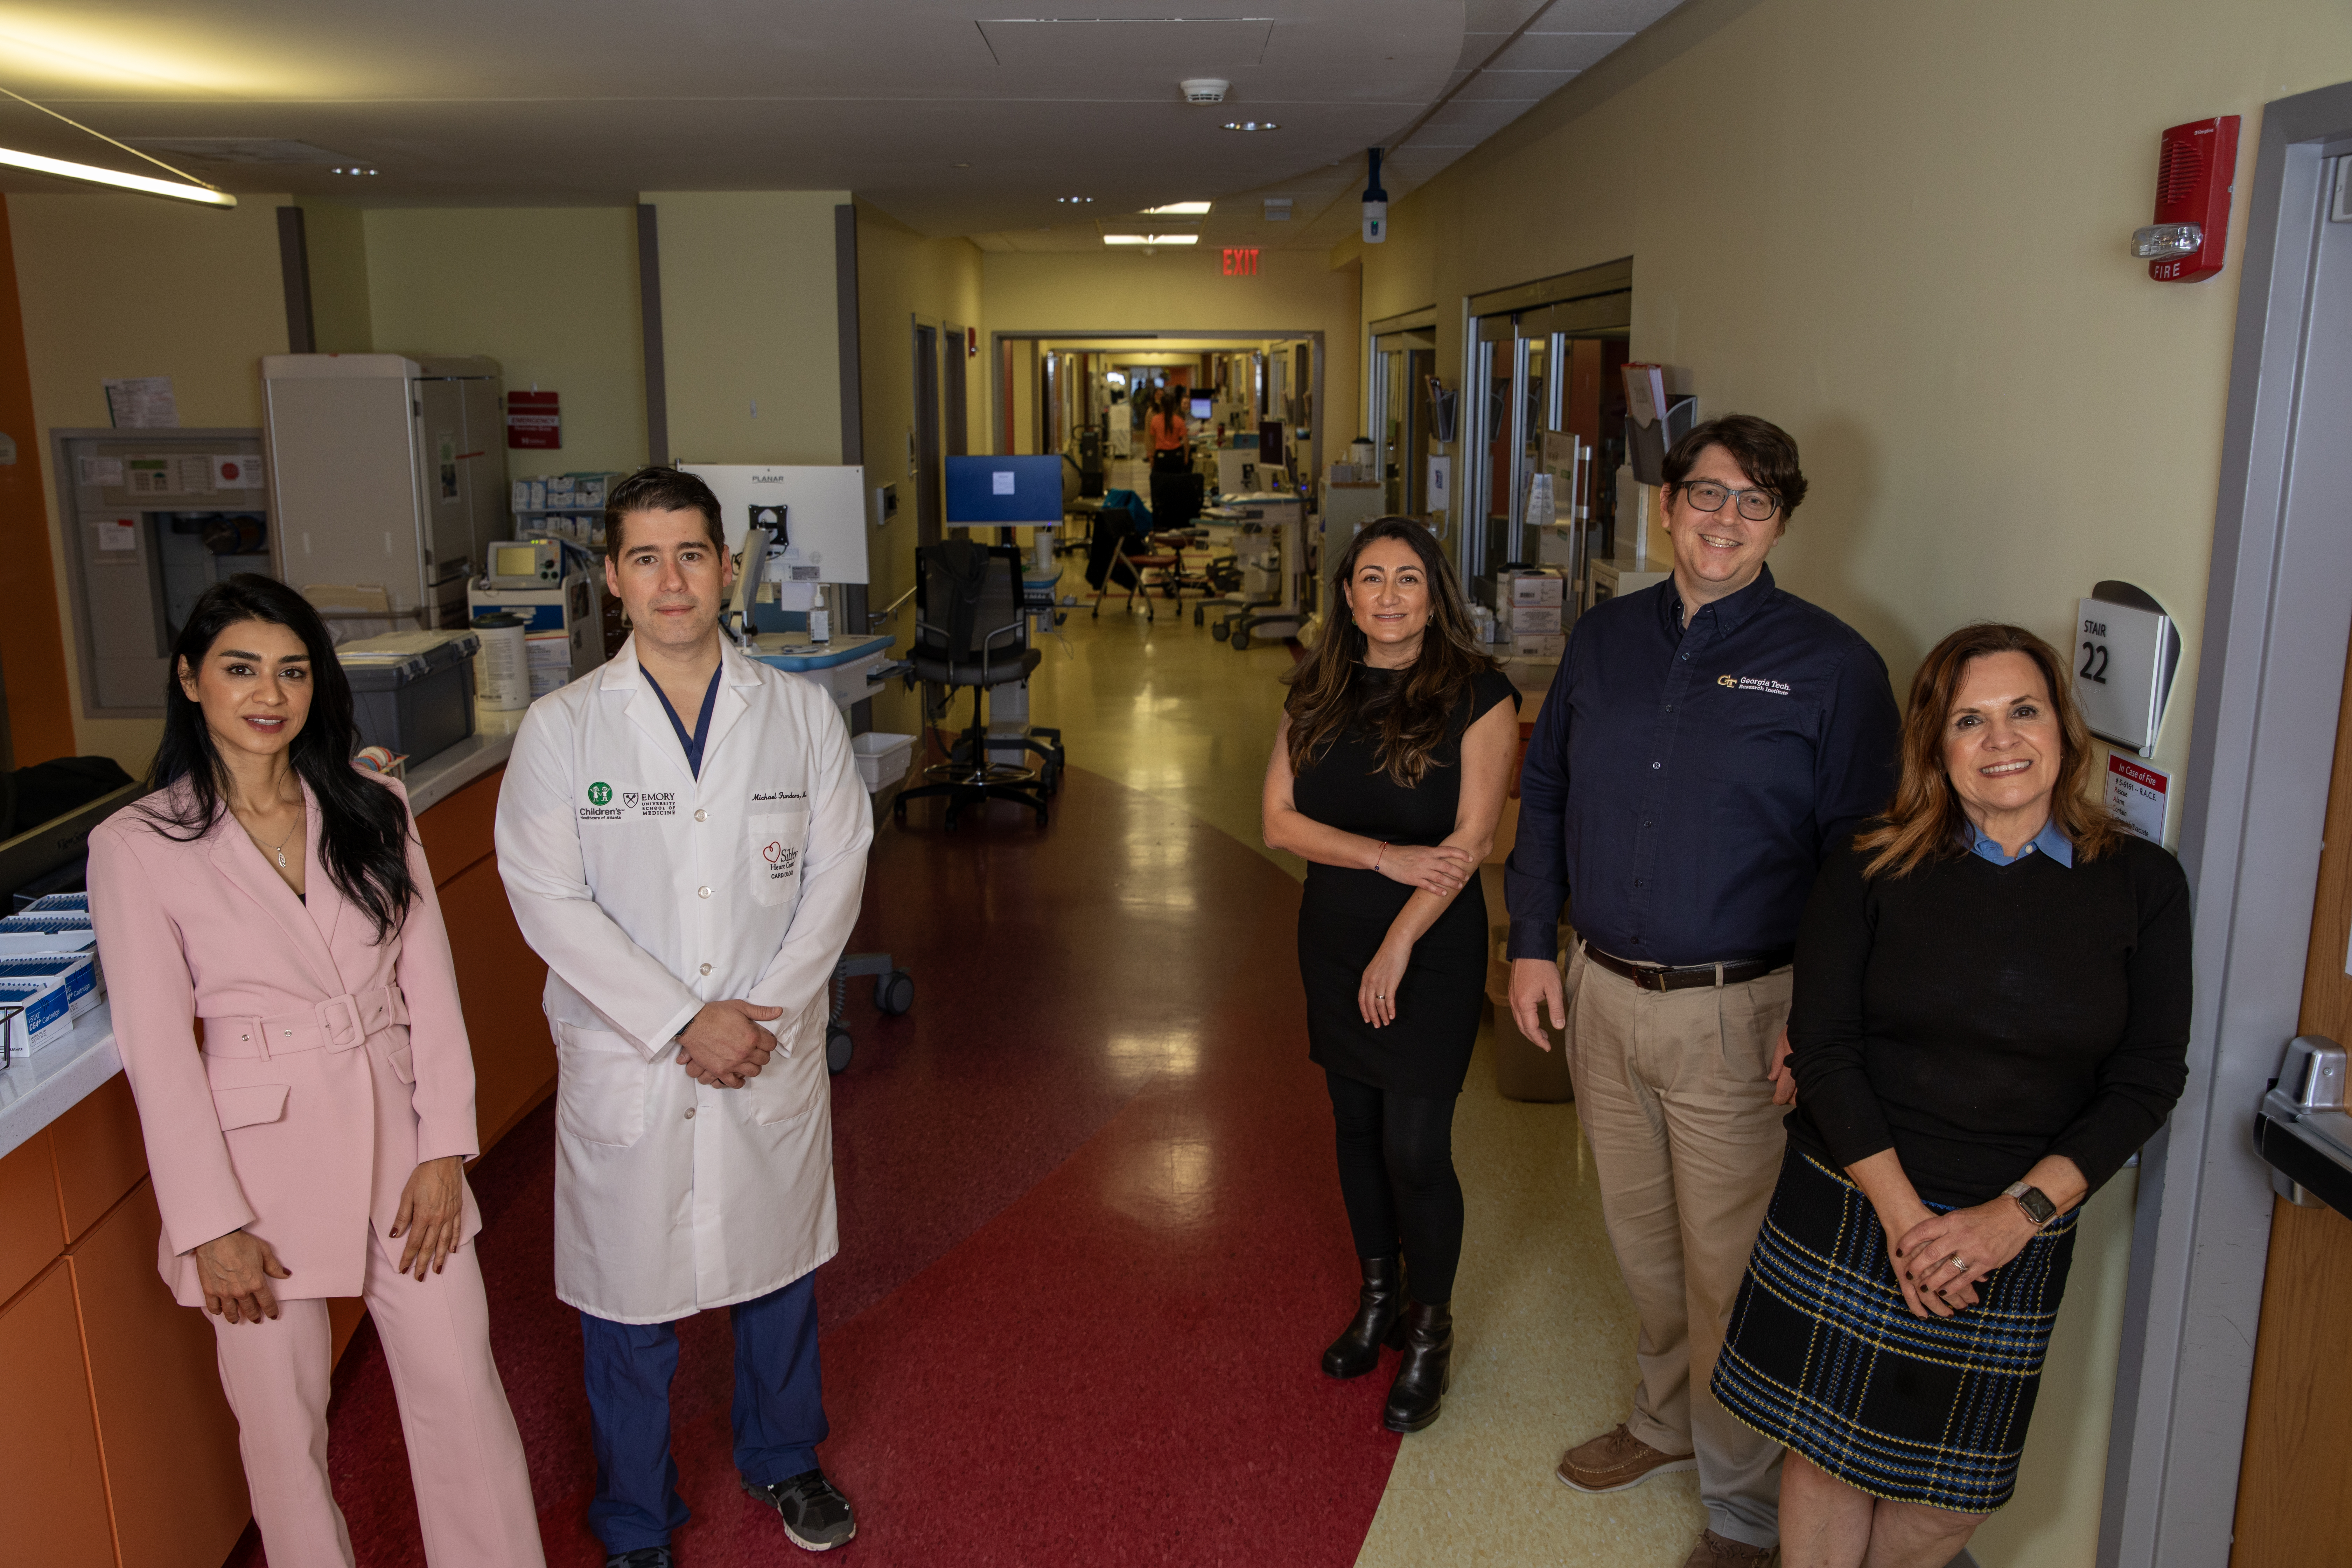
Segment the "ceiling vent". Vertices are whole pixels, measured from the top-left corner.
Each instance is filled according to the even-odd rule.
[[[1292,220],[1294,201],[1291,197],[1268,197],[1264,200],[1263,214],[1265,222],[1286,222]]]
[[[1219,104],[1224,101],[1230,84],[1229,80],[1215,79],[1192,79],[1181,81],[1181,87],[1187,101],[1195,104]]]

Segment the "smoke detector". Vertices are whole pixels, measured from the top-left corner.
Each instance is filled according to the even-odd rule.
[[[1218,104],[1223,102],[1231,85],[1228,80],[1214,79],[1192,79],[1184,80],[1180,85],[1187,101],[1195,104]]]

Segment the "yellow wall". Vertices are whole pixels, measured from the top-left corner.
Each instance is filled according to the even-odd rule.
[[[861,384],[865,463],[868,486],[898,485],[898,512],[886,527],[869,534],[869,605],[878,612],[912,585],[917,509],[907,460],[915,417],[913,331],[916,323],[981,328],[984,345],[987,327],[982,317],[982,253],[965,238],[929,239],[865,203],[857,205]],[[988,451],[986,357],[967,358],[959,344],[943,344],[941,378],[961,373],[966,378],[967,417],[965,451]],[[883,731],[915,733],[919,727],[917,697],[895,683],[874,700],[873,727]],[[911,604],[884,628],[905,639],[914,627]]]
[[[700,463],[838,464],[842,455],[834,208],[852,200],[847,192],[648,193],[640,198],[657,206],[668,426],[674,458]]]
[[[261,416],[258,356],[289,349],[275,209],[288,197],[245,195],[235,210],[200,209],[143,196],[73,194],[6,196],[42,459],[58,603],[69,613],[54,475],[47,458],[49,430],[109,426],[103,380],[160,374],[173,377],[182,426],[258,427]],[[79,752],[112,756],[135,774],[143,772],[161,731],[157,721],[82,718],[78,668],[69,652],[67,667]]]
[[[302,202],[315,350],[331,353],[374,353],[368,265],[366,214],[360,208],[314,200]]]
[[[2074,601],[2101,578],[2121,577],[2151,591],[2182,624],[2188,647],[2155,763],[2179,774],[2187,759],[2250,169],[2264,100],[2352,79],[2352,10],[2333,0],[2257,0],[2222,8],[2168,0],[1991,1],[1964,7],[1876,5],[1865,0],[1697,0],[1393,207],[1390,243],[1339,247],[1334,260],[1362,258],[1367,320],[1436,302],[1440,374],[1459,379],[1464,295],[1632,256],[1634,357],[1674,364],[1706,414],[1748,411],[1780,422],[1801,441],[1813,492],[1771,560],[1781,584],[1842,616],[1877,644],[1901,691],[1925,650],[1958,623],[2010,618],[2068,644]],[[1973,1550],[1986,1568],[2068,1568],[2093,1562],[2131,1213],[2109,1193],[2088,1214],[2058,1340],[2084,1358],[2046,1384],[2017,1501],[1982,1528]],[[2157,285],[2126,252],[2131,229],[2149,221],[2158,133],[2166,125],[2225,112],[2245,116],[2229,271],[2202,285]]]
[[[506,390],[550,389],[561,394],[562,448],[508,450],[506,468],[512,477],[577,471],[633,469],[646,462],[646,435],[635,213],[628,206],[593,208],[377,209],[365,212],[363,271],[371,342],[379,353],[486,354],[500,362]],[[310,235],[314,292],[320,288],[321,237],[314,227]],[[320,348],[338,348],[320,324]]]
[[[1031,254],[992,252],[984,257],[983,278],[990,331],[1053,331],[1076,338],[1087,331],[1245,332],[1263,337],[1287,337],[1319,329],[1325,333],[1324,457],[1356,435],[1362,407],[1359,387],[1360,276],[1355,268],[1316,252],[1265,250],[1256,277],[1224,277],[1218,250],[1201,252],[1163,249],[1151,257],[1115,251]],[[1034,418],[1034,392],[1031,387],[1015,405],[1024,434]]]

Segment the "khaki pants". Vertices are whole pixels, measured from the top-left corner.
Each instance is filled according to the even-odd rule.
[[[1637,1357],[1642,1378],[1627,1424],[1633,1437],[1667,1453],[1695,1452],[1710,1527],[1725,1537],[1756,1546],[1776,1545],[1780,1447],[1738,1423],[1706,1391],[1749,1256],[1769,1203],[1784,1150],[1783,1109],[1771,1103],[1770,1056],[1788,1015],[1793,977],[1787,968],[1743,984],[1659,994],[1588,962],[1580,943],[1568,973],[1573,999],[1570,1052],[1580,1120],[1593,1152],[1607,1231],[1641,1321]]]

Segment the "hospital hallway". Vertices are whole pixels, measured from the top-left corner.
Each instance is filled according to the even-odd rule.
[[[1110,601],[1098,623],[1077,608],[1032,684],[1035,721],[1064,729],[1071,766],[1045,831],[1009,804],[969,814],[950,837],[928,802],[878,833],[853,951],[886,950],[918,978],[913,1012],[886,1019],[855,982],[848,1017],[858,1050],[833,1089],[842,1252],[818,1273],[830,1437],[820,1457],[860,1510],[850,1563],[1680,1564],[1703,1521],[1690,1474],[1605,1498],[1573,1494],[1552,1478],[1560,1449],[1618,1421],[1633,1376],[1632,1310],[1609,1257],[1573,1107],[1501,1100],[1483,1038],[1455,1125],[1468,1215],[1453,1387],[1437,1425],[1402,1441],[1380,1424],[1395,1352],[1374,1375],[1334,1383],[1317,1360],[1354,1304],[1355,1268],[1333,1168],[1329,1104],[1307,1050],[1293,936],[1302,867],[1278,864],[1257,842],[1257,793],[1291,654],[1280,642],[1237,653],[1163,605],[1154,624]],[[601,1563],[582,1520],[593,1477],[577,1320],[551,1293],[552,1104],[496,1145],[475,1171],[496,1356],[524,1433],[551,1564]],[[676,1451],[694,1519],[676,1542],[689,1568],[793,1559],[771,1515],[738,1490],[729,1457],[730,1329],[717,1311],[688,1321],[673,1408]],[[360,1563],[377,1568],[424,1563],[384,1357],[365,1327],[338,1373],[330,1459]],[[231,1563],[263,1561],[251,1531]]]

